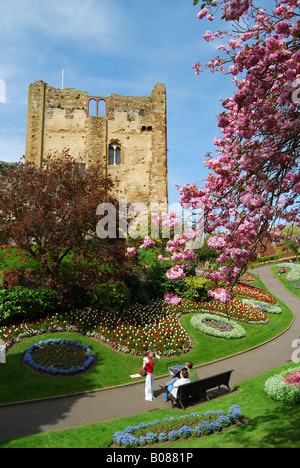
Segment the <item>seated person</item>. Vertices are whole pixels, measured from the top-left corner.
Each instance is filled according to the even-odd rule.
[[[187,361],[185,366],[188,371],[188,377],[191,381],[192,382],[198,381],[199,379],[199,377],[196,370],[194,369],[193,368],[193,363],[189,361]]]
[[[188,377],[188,370],[185,368],[180,371],[180,378],[176,377],[177,378],[173,379],[162,386],[165,388],[165,392],[163,396],[163,401],[167,401],[168,397],[168,394],[171,393],[176,399],[177,395],[178,387],[185,384],[190,383],[191,381]]]

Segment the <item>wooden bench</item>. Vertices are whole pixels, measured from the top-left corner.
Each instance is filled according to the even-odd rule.
[[[221,385],[226,386],[230,392],[232,391],[229,384],[231,376],[233,370],[225,372],[216,375],[183,385],[178,387],[177,397],[176,398],[171,394],[168,395],[172,402],[172,407],[173,409],[178,402],[184,411],[185,409],[184,402],[189,401],[193,398],[199,396],[206,398],[206,400],[210,400],[207,394],[207,391],[217,387],[220,389]]]

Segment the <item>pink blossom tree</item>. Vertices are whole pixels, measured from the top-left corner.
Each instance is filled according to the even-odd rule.
[[[218,17],[229,25],[230,32],[208,30],[203,36],[206,41],[223,41],[217,46],[221,54],[204,64],[198,62],[193,66],[197,75],[206,69],[229,76],[236,87],[234,95],[223,101],[224,110],[216,120],[223,136],[214,140],[217,155],[213,157],[209,154],[204,164],[211,171],[203,185],[192,183],[178,188],[181,203],[196,206],[202,205],[205,215],[205,231],[209,236],[208,245],[219,252],[218,269],[206,275],[215,282],[225,281],[227,288],[217,288],[210,293],[214,298],[226,303],[232,296],[230,291],[239,278],[244,273],[249,262],[255,261],[258,247],[264,246],[266,240],[279,241],[285,223],[300,225],[298,196],[300,189],[299,155],[300,45],[300,0],[274,0],[274,6],[270,11],[255,5],[253,0],[206,0],[197,16],[203,21],[207,20],[211,23]],[[182,279],[184,275],[186,248],[185,244],[189,239],[183,235],[169,241],[169,250],[174,261],[179,260],[168,272],[169,277]],[[200,0],[194,0],[195,6]]]
[[[300,187],[299,158],[299,132],[300,128],[299,111],[300,69],[300,27],[299,0],[276,0],[272,11],[260,8],[249,0],[231,0],[219,2],[208,2],[202,5],[198,18],[213,21],[220,13],[222,21],[233,22],[230,33],[223,31],[207,32],[203,35],[206,41],[223,39],[218,48],[222,53],[207,64],[195,63],[196,74],[207,68],[212,72],[218,71],[231,77],[236,89],[234,95],[223,102],[224,111],[217,119],[223,136],[214,142],[218,156],[208,158],[204,164],[213,172],[207,177],[205,184],[196,191],[193,185],[180,188],[181,199],[186,202],[194,200],[202,202],[206,216],[205,231],[211,235],[208,243],[220,253],[218,261],[220,268],[209,276],[216,281],[225,280],[229,286],[234,285],[249,263],[256,259],[258,246],[264,246],[266,239],[277,241],[285,222],[300,224],[298,195]],[[214,293],[215,298],[224,299],[224,292],[221,288],[218,294]],[[281,222],[274,230],[277,221]]]

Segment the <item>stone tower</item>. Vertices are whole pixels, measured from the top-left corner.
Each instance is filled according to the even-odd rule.
[[[123,96],[112,94],[107,97],[90,96],[85,92],[69,88],[59,89],[50,86],[40,80],[30,85],[29,89],[25,162],[41,167],[44,158],[49,155],[59,154],[66,149],[85,171],[88,161],[96,161],[102,163],[111,177],[115,182],[116,196],[125,195],[128,201],[159,204],[166,211],[168,203],[167,161],[166,93],[164,84],[157,84],[152,91],[150,96],[142,97]]]

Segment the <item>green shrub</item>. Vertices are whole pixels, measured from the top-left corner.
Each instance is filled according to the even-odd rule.
[[[258,257],[256,261],[256,263],[261,263],[279,259],[279,255],[277,254],[272,255],[263,257]]]
[[[83,309],[91,305],[91,300],[88,291],[84,288],[76,284],[69,286],[67,291],[63,293],[62,299],[62,303],[65,310]]]
[[[133,303],[145,304],[148,302],[149,298],[148,292],[145,290],[145,286],[144,282],[141,281],[139,277],[135,275],[131,275],[126,278],[125,283],[128,288],[130,292],[130,302]]]
[[[124,306],[130,302],[130,292],[127,286],[122,282],[115,282],[113,283],[106,283],[97,285],[91,294],[92,306],[109,312],[118,312],[124,308]]]
[[[184,280],[184,284],[179,291],[182,297],[187,300],[199,302],[204,301],[208,301],[209,297],[207,293],[211,288],[213,284],[211,280],[206,279],[202,277],[191,276],[187,276]]]
[[[28,288],[16,287],[11,290],[4,289],[0,289],[0,322],[6,322],[4,323],[14,322],[14,323],[25,319],[36,320],[44,317],[55,312],[58,305],[58,300],[56,295],[53,291],[39,290],[33,290]]]
[[[183,285],[183,281],[179,280],[169,280],[166,275],[166,274],[170,267],[171,266],[159,261],[157,264],[147,269],[146,274],[146,283],[145,288],[149,295],[150,299],[162,299],[167,292],[174,291],[179,288]]]

